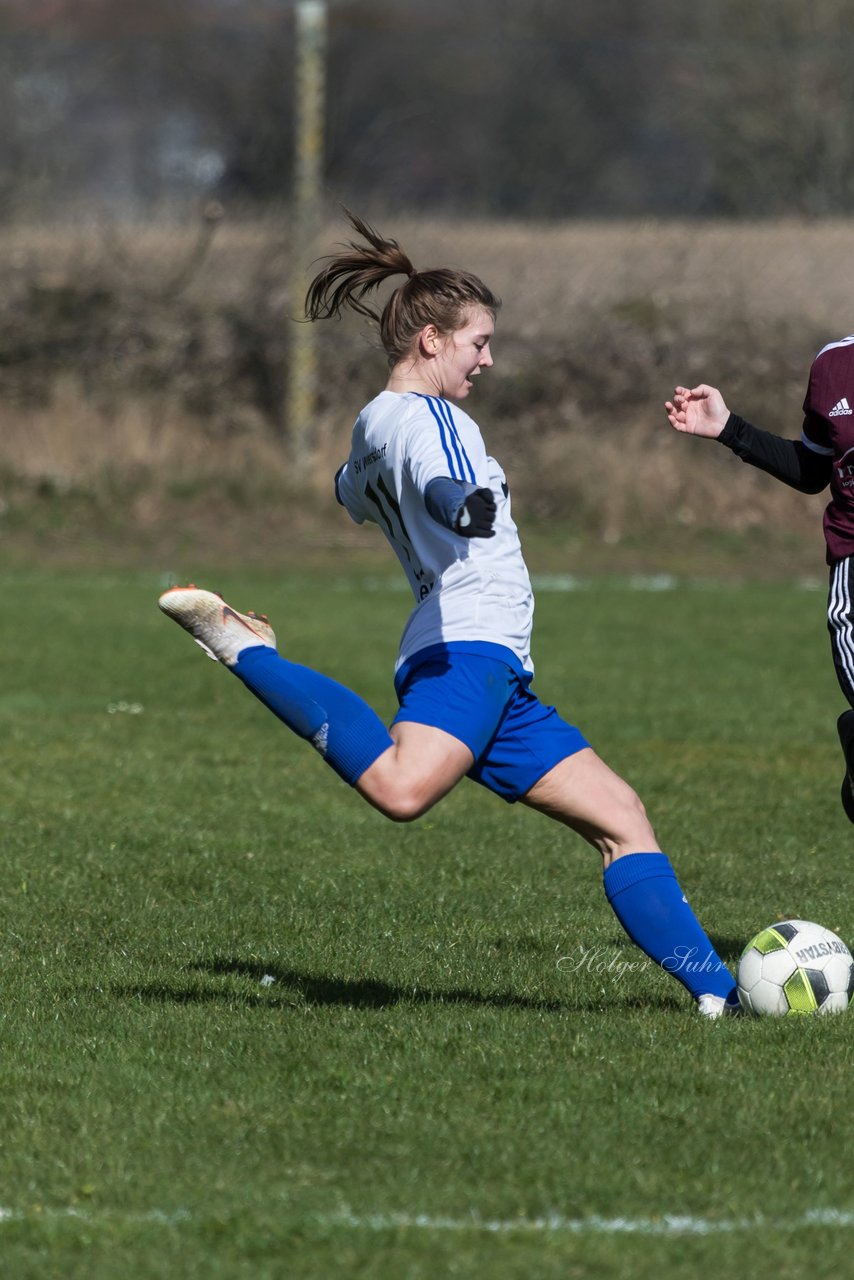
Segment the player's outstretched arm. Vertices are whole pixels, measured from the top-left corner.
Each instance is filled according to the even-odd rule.
[[[669,424],[679,432],[713,439],[719,437],[731,415],[719,390],[706,384],[701,384],[692,389],[679,386],[675,387],[673,400],[664,402]]]

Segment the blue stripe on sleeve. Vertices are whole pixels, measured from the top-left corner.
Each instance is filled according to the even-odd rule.
[[[448,469],[451,474],[451,479],[456,480],[460,479],[453,470],[453,459],[449,450],[443,423],[434,407],[433,400],[429,396],[425,396],[420,392],[416,392],[416,396],[420,396],[428,405],[429,410],[433,415],[439,429],[439,439],[442,440],[442,446],[444,453],[448,461]]]
[[[470,482],[476,483],[475,473],[469,458],[465,450],[453,419],[451,407],[446,401],[439,399],[440,411],[444,413],[451,431],[458,457],[462,457],[468,469]]]
[[[440,437],[442,445],[448,464],[451,478],[456,479],[462,479],[462,475],[457,475],[455,469],[454,464],[448,444],[444,422],[437,409],[432,398],[422,393],[415,393],[425,400],[439,428]]]

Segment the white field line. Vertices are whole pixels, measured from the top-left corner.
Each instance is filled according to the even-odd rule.
[[[650,1218],[609,1218],[598,1216],[570,1218],[555,1214],[534,1218],[488,1220],[475,1216],[461,1218],[425,1215],[391,1214],[359,1215],[345,1212],[324,1217],[321,1221],[327,1225],[342,1225],[379,1231],[414,1229],[438,1232],[481,1232],[485,1234],[540,1233],[590,1235],[705,1236],[742,1232],[753,1233],[759,1231],[790,1232],[809,1227],[834,1228],[854,1228],[854,1212],[829,1209],[809,1211],[799,1216],[785,1219],[771,1219],[760,1215],[738,1219],[710,1219],[681,1215],[663,1215]]]
[[[40,1221],[56,1221],[62,1219],[75,1219],[90,1225],[113,1223],[117,1222],[170,1225],[192,1220],[192,1216],[188,1211],[181,1209],[170,1211],[155,1209],[147,1211],[131,1212],[105,1210],[99,1211],[76,1206],[56,1207],[34,1205],[31,1209],[17,1210],[0,1206],[0,1228],[5,1223],[18,1223],[25,1222],[36,1224]]]
[[[379,1232],[414,1230],[438,1233],[474,1232],[489,1235],[521,1234],[630,1235],[665,1237],[701,1237],[725,1234],[769,1231],[790,1233],[807,1228],[854,1229],[854,1210],[816,1209],[788,1218],[776,1219],[758,1215],[741,1218],[715,1219],[676,1214],[641,1218],[591,1216],[572,1218],[555,1213],[533,1218],[487,1219],[475,1214],[459,1217],[423,1214],[389,1213],[360,1214],[345,1210],[328,1214],[308,1214],[298,1219],[298,1226],[338,1227]],[[51,1208],[39,1206],[28,1211],[0,1207],[0,1227],[5,1223],[52,1221],[64,1218],[78,1220],[89,1226],[118,1222],[174,1226],[193,1221],[194,1216],[187,1210],[168,1211],[159,1209],[138,1212],[102,1211],[80,1207]]]

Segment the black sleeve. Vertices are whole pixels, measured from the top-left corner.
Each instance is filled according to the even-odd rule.
[[[735,414],[731,414],[718,440],[742,459],[803,493],[818,493],[830,483],[833,463],[832,456],[815,453],[799,441],[785,439],[751,424]]]

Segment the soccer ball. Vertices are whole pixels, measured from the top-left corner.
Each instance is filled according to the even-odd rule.
[[[776,923],[762,930],[746,946],[738,962],[737,981],[739,998],[745,1011],[758,1015],[779,1016],[817,1012],[832,1013],[845,1011],[854,995],[854,962],[847,946],[835,933],[816,923],[795,919]]]

